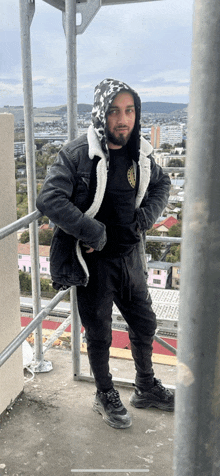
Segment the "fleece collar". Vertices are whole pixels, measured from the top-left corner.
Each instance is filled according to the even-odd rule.
[[[89,216],[94,217],[98,211],[101,205],[104,195],[106,187],[107,179],[107,159],[101,147],[96,131],[91,124],[88,129],[87,137],[88,141],[88,154],[91,161],[95,156],[100,157],[97,166],[97,186],[95,195],[94,200],[91,206],[87,212],[86,212]],[[141,144],[139,156],[140,176],[140,180],[139,187],[136,198],[136,209],[140,206],[146,191],[150,178],[150,160],[148,156],[152,153],[153,149],[150,143],[141,137],[140,145]],[[136,166],[136,162],[134,162],[134,166]]]

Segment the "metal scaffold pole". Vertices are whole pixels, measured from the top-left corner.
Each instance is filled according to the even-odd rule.
[[[28,213],[33,213],[36,209],[36,183],[35,160],[34,135],[33,106],[32,79],[31,50],[30,29],[35,10],[35,5],[34,0],[20,0],[20,17],[21,39],[21,47],[22,67],[24,102],[24,119],[25,131],[26,153],[27,182],[28,200]],[[41,300],[39,264],[38,229],[38,222],[34,221],[29,225],[30,235],[30,243],[32,278],[33,318],[39,313],[41,308]],[[35,331],[34,345],[35,351],[34,355],[35,361],[33,367],[35,371],[47,371],[51,369],[51,362],[44,362],[43,358],[42,325],[39,325]]]
[[[66,36],[66,43],[67,65],[67,112],[68,134],[68,140],[76,139],[77,135],[77,64],[76,41],[76,0],[65,0],[65,13],[63,14],[64,20],[64,28]]]
[[[65,12],[63,12],[63,25],[66,37],[67,72],[67,113],[68,135],[68,141],[72,140],[76,138],[78,133],[77,128],[77,64],[76,41],[77,32],[76,29],[76,0],[65,0]],[[71,331],[72,351],[73,373],[73,378],[76,379],[80,373],[80,321],[77,303],[76,287],[72,287],[70,291],[71,313]]]
[[[175,476],[219,476],[220,472],[220,293],[219,289],[220,277],[220,221],[219,217],[220,197],[219,179],[220,175],[220,52],[220,1],[195,0],[191,86],[188,123],[188,134],[185,197],[183,220],[183,237],[181,267],[180,308],[178,342],[178,363],[176,401],[174,471]]]

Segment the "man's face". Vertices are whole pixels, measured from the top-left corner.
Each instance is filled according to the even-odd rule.
[[[132,94],[126,92],[118,93],[111,105],[107,113],[107,131],[108,145],[110,149],[118,149],[125,145],[128,141],[133,130],[135,123],[135,117],[136,117],[134,101]]]

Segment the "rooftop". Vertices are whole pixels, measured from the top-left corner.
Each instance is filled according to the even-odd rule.
[[[79,381],[72,381],[72,371],[71,352],[67,350],[50,349],[47,353],[47,358],[53,362],[53,370],[48,373],[35,374],[34,379],[26,383],[24,392],[13,406],[0,418],[1,426],[0,430],[2,441],[0,467],[4,470],[1,474],[29,476],[41,474],[45,476],[61,476],[74,474],[98,474],[95,469],[107,476],[109,468],[112,475],[116,476],[123,471],[125,475],[132,475],[131,469],[138,475],[148,473],[152,476],[171,476],[172,472],[174,428],[174,414],[153,409],[147,410],[132,408],[128,402],[133,389],[123,387],[119,388],[121,399],[132,415],[133,425],[125,430],[117,430],[108,426],[103,422],[102,417],[92,411],[95,388],[95,384]],[[133,361],[110,358],[110,364],[112,375],[124,378],[134,378],[134,372]],[[154,364],[155,373],[163,382],[171,385],[175,384],[176,376],[176,366]],[[81,362],[82,372],[87,371],[87,355],[81,355]]]

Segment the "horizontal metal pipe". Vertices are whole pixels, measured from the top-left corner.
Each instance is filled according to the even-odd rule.
[[[42,321],[49,313],[62,299],[65,295],[69,292],[70,288],[66,289],[68,290],[61,291],[52,299],[48,305],[21,331],[3,351],[0,355],[0,368],[5,362],[15,351],[24,341],[30,334]]]
[[[67,317],[64,322],[58,327],[56,331],[53,332],[52,336],[48,339],[47,340],[43,346],[43,351],[44,353],[51,348],[53,344],[63,333],[70,324],[71,326],[71,316]]]
[[[181,237],[166,237],[156,236],[146,235],[146,241],[158,242],[169,243],[181,243],[182,239]]]
[[[172,346],[162,339],[156,335],[155,334],[154,339],[157,342],[161,345],[168,350],[169,350],[174,354],[175,354],[176,356],[177,352],[176,348]]]
[[[135,384],[134,380],[121,378],[117,377],[113,377],[113,383],[122,387],[125,387],[134,388]],[[91,382],[95,382],[94,377],[89,374],[85,373],[81,373],[76,380]],[[175,393],[175,386],[166,384],[165,387]]]
[[[35,220],[36,220],[42,216],[42,214],[39,210],[35,210],[35,211],[31,213],[0,229],[0,239],[2,239],[19,230],[24,227],[26,227]]]
[[[163,167],[162,166],[163,172],[168,173],[185,173],[185,167]]]

